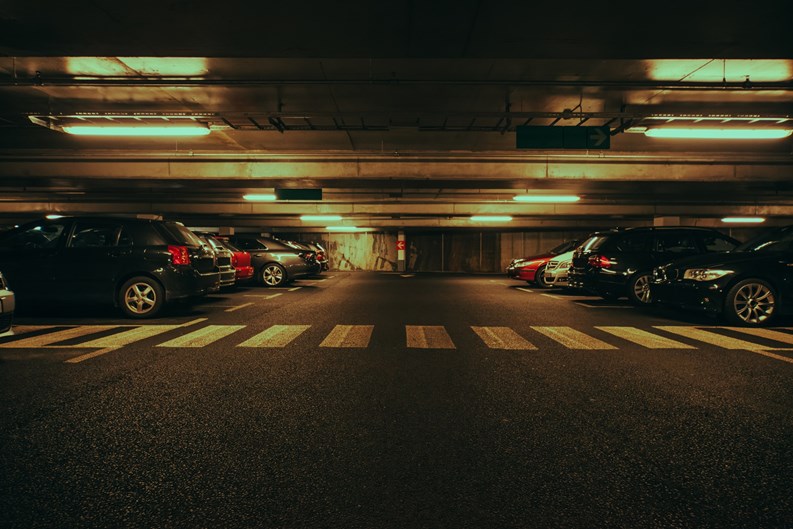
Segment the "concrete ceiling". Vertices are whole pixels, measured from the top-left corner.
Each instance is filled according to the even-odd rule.
[[[568,2],[564,8],[533,2],[406,2],[300,3],[300,9],[267,3],[168,1],[102,4],[91,2],[0,3],[0,217],[11,223],[46,212],[103,212],[160,214],[204,225],[300,227],[299,213],[337,211],[356,224],[378,227],[468,227],[469,214],[502,213],[516,217],[510,227],[559,227],[652,222],[652,218],[671,216],[706,225],[727,214],[762,214],[779,223],[793,221],[793,138],[769,141],[690,141],[650,139],[639,132],[644,128],[671,123],[730,126],[740,123],[793,128],[793,37],[787,26],[793,12],[788,2],[700,2],[654,8],[624,2],[594,3]],[[72,122],[165,121],[203,122],[213,130],[209,136],[190,139],[131,139],[74,137],[53,129]],[[515,127],[526,125],[608,125],[612,135],[609,150],[516,150]],[[240,198],[246,192],[301,186],[324,188],[324,201],[250,205]],[[583,200],[575,205],[517,205],[510,199],[516,192],[577,192]]]

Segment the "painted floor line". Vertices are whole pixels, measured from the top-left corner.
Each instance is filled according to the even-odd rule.
[[[276,293],[272,294],[245,294],[244,297],[256,297],[264,299],[271,299],[282,295],[284,293]]]
[[[745,341],[732,337],[718,334],[691,326],[653,326],[657,329],[687,338],[730,350],[746,350],[754,352],[769,348],[754,343]]]
[[[574,303],[578,305],[586,308],[595,309],[607,308],[608,309],[630,309],[634,307],[624,305],[616,305],[618,306],[610,305],[590,305],[585,303],[579,302]]]
[[[79,363],[89,359],[97,357],[116,350],[121,347],[108,347],[102,349],[71,358],[64,361],[66,363]]]
[[[236,347],[283,347],[287,345],[308,329],[311,325],[273,325],[273,326],[241,343]]]
[[[651,349],[697,349],[693,346],[689,345],[633,327],[613,326],[596,326],[595,328],[644,347]]]
[[[550,297],[551,298],[560,300],[561,299],[566,299],[557,295],[543,293],[542,296]]]
[[[240,309],[250,306],[255,304],[253,302],[249,302],[241,305],[235,306],[225,310],[224,312],[233,312]]]
[[[103,331],[112,329],[118,327],[113,325],[86,325],[63,330],[5,343],[0,344],[0,347],[7,348],[36,348],[45,347],[51,344],[92,334]]]
[[[456,347],[443,326],[421,326],[405,325],[406,333],[407,348],[440,349],[456,349]]]
[[[365,348],[369,345],[374,327],[373,325],[336,325],[324,340],[320,343],[320,347],[337,348]]]
[[[482,340],[490,349],[527,350],[537,350],[536,346],[529,342],[509,327],[497,327],[471,326],[471,328]]]
[[[288,291],[291,292],[299,290],[304,287],[292,287],[294,288],[289,288]]]
[[[611,350],[618,348],[570,327],[562,326],[532,326],[531,328],[551,339],[570,349],[583,350]]]
[[[246,327],[245,325],[210,325],[205,327],[157,345],[157,347],[196,348],[203,347],[226,337]]]
[[[519,287],[516,289],[525,292],[531,293],[534,291],[532,290],[527,288]]]

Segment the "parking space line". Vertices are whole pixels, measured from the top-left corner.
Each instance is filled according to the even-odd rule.
[[[102,331],[119,327],[115,325],[88,325],[86,326],[80,326],[51,333],[0,344],[0,347],[9,348],[30,348],[43,347],[55,343],[96,333]]]
[[[616,347],[586,334],[566,326],[553,326],[549,327],[543,326],[532,326],[531,328],[566,347],[570,349],[599,350],[608,350],[617,349]]]
[[[194,348],[206,346],[246,327],[245,325],[210,325],[176,338],[157,345],[157,347]]]
[[[424,348],[455,349],[456,347],[443,326],[420,326],[406,325],[407,348]]]
[[[310,325],[273,325],[273,326],[241,343],[236,347],[282,347],[287,345],[310,327]]]
[[[368,347],[374,327],[373,325],[336,325],[334,328],[322,342],[319,347],[346,348],[363,348]]]
[[[292,287],[294,288],[289,288],[288,291],[291,292],[299,290],[304,287]]]
[[[271,299],[282,295],[284,293],[276,293],[272,294],[244,294],[244,297],[257,297],[265,299]]]
[[[225,310],[224,312],[233,312],[240,309],[250,306],[255,304],[252,302],[247,302],[249,303],[241,304],[243,305],[234,306]]]
[[[661,336],[633,327],[607,326],[596,326],[595,328],[650,349],[696,349],[696,347],[689,345]]]
[[[529,342],[509,327],[486,327],[472,326],[471,328],[483,341],[489,348],[496,349],[523,350],[537,350],[536,346]]]
[[[533,290],[526,288],[521,287],[517,287],[517,291],[518,290],[526,292],[531,293],[533,292]]]
[[[543,294],[540,295],[548,297],[555,299],[565,299],[565,298],[555,295],[543,293]]]
[[[586,308],[595,309],[600,309],[604,308],[611,309],[632,309],[633,307],[629,305],[593,305],[577,301],[573,302],[578,305]]]

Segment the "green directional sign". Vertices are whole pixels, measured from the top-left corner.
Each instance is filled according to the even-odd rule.
[[[522,149],[610,149],[610,131],[609,126],[519,126],[516,129],[516,148]]]

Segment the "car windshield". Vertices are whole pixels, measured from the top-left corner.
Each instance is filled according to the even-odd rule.
[[[603,243],[609,239],[609,235],[596,235],[591,237],[581,244],[580,248],[582,253],[586,253],[590,251],[594,251],[598,249]]]
[[[762,235],[753,239],[746,243],[736,248],[735,251],[740,252],[762,252],[789,251],[793,246],[793,226],[787,226]]]
[[[572,240],[574,241],[567,241],[563,243],[552,249],[549,253],[556,255],[567,252],[573,249],[577,246],[580,241]]]

